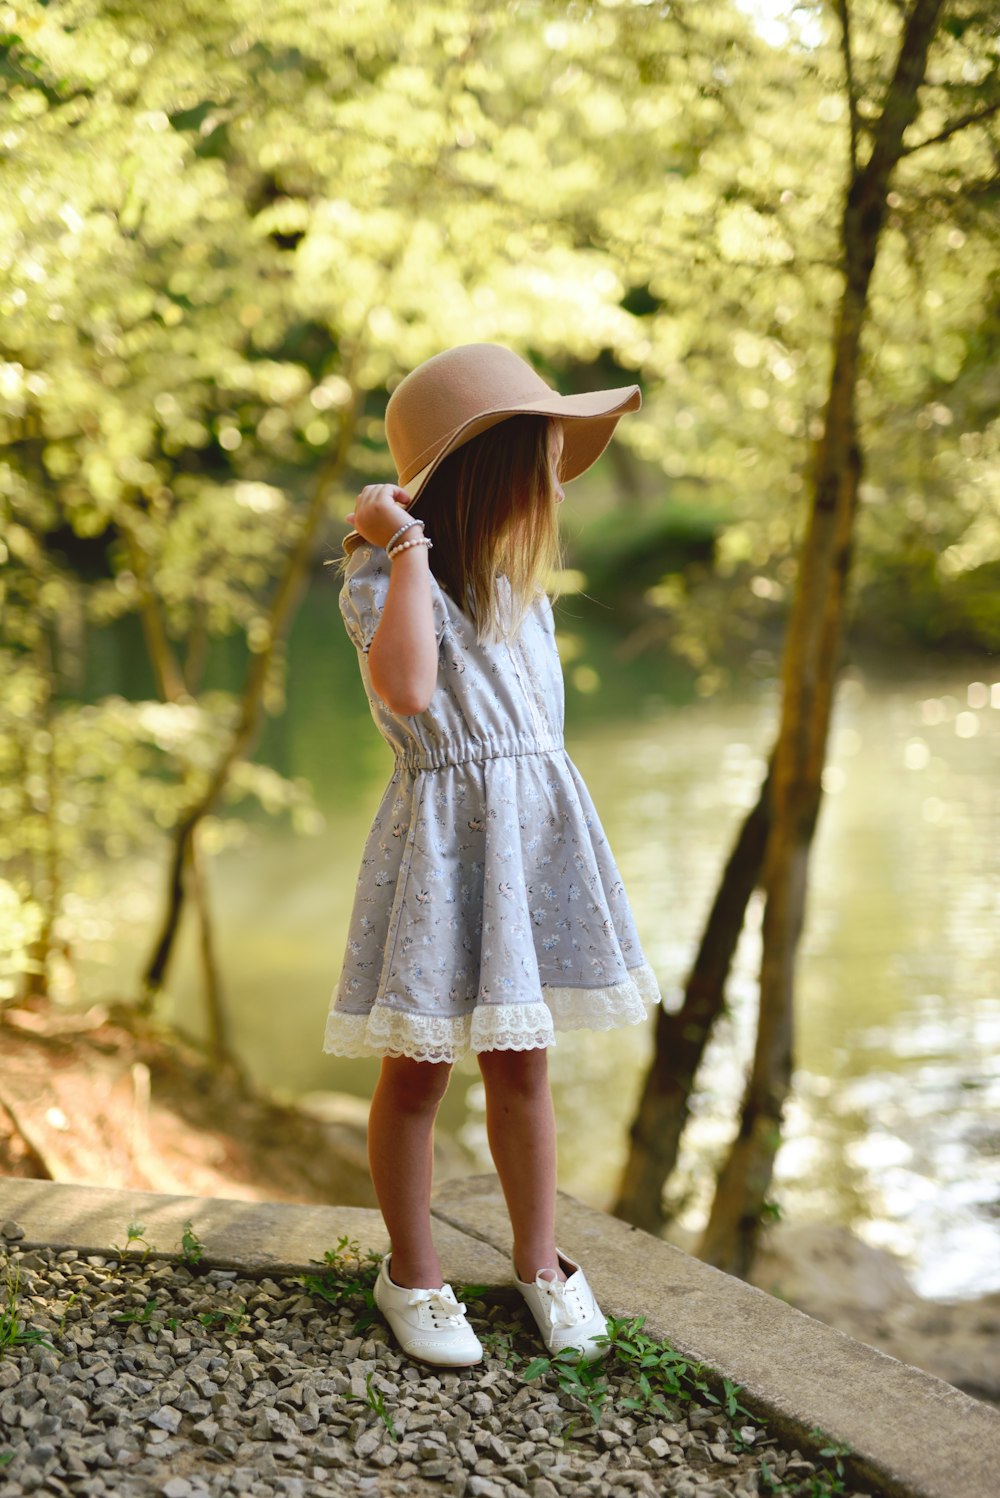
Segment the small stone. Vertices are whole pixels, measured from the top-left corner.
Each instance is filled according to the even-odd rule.
[[[6,1220],[0,1227],[0,1236],[9,1241],[17,1241],[23,1239],[25,1235],[24,1229],[14,1220]]]
[[[670,1449],[669,1443],[662,1436],[654,1436],[641,1448],[651,1459],[662,1460],[668,1456]]]
[[[168,1480],[160,1490],[164,1498],[190,1498],[193,1492],[192,1486],[186,1479],[179,1477],[173,1477]]]
[[[374,1427],[363,1431],[354,1443],[354,1448],[355,1455],[361,1458],[366,1458],[372,1456],[382,1443],[382,1433]]]
[[[497,1482],[482,1476],[474,1475],[468,1478],[467,1491],[475,1498],[507,1498],[504,1489]]]
[[[738,1465],[739,1459],[724,1446],[720,1443],[714,1443],[709,1445],[709,1451],[715,1460],[725,1465]]]
[[[622,1438],[619,1434],[611,1430],[602,1428],[598,1430],[597,1435],[598,1444],[605,1450],[610,1450],[620,1445]]]
[[[180,1411],[171,1405],[164,1405],[148,1417],[148,1422],[161,1430],[171,1433],[176,1433],[182,1422],[182,1415]]]
[[[553,1483],[545,1477],[534,1477],[529,1490],[530,1498],[559,1498],[558,1491]]]

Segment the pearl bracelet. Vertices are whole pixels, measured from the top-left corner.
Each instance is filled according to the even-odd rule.
[[[410,519],[406,522],[391,536],[386,544],[386,548],[387,553],[399,537],[407,530],[415,525],[419,525],[423,527],[424,523],[423,519],[415,517]]]
[[[422,537],[402,542],[395,546],[393,550],[386,553],[390,560],[404,550],[422,546],[432,548],[433,542],[428,538]]]

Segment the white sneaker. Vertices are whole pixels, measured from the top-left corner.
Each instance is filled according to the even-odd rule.
[[[404,1352],[414,1359],[437,1366],[456,1367],[472,1366],[483,1359],[483,1347],[466,1319],[464,1304],[457,1301],[451,1286],[447,1283],[438,1288],[409,1288],[396,1285],[389,1276],[390,1254],[383,1258],[374,1288],[374,1299]]]
[[[568,1348],[577,1349],[589,1363],[605,1356],[608,1350],[607,1346],[597,1344],[593,1339],[607,1334],[607,1322],[597,1303],[581,1267],[557,1249],[562,1266],[569,1276],[565,1282],[559,1281],[554,1270],[546,1268],[539,1271],[532,1285],[519,1280],[514,1266],[515,1282],[533,1315],[548,1350],[554,1354]]]

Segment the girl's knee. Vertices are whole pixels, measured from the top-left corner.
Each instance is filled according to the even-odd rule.
[[[477,1058],[487,1093],[493,1086],[508,1092],[513,1091],[526,1094],[548,1091],[547,1050],[543,1047],[525,1051],[499,1050],[480,1052]]]
[[[446,1093],[452,1067],[450,1063],[419,1062],[407,1057],[383,1057],[379,1086],[390,1090],[395,1107],[417,1112],[437,1107]]]

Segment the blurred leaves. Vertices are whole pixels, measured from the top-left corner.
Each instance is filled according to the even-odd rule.
[[[645,407],[618,428],[620,495],[611,524],[592,515],[579,539],[580,588],[627,592],[635,604],[640,648],[666,646],[694,664],[709,691],[724,678],[725,655],[782,610],[826,381],[831,318],[841,284],[836,234],[851,137],[838,24],[830,6],[803,4],[780,42],[735,6],[535,5],[384,1],[307,10],[291,0],[68,1],[60,6],[17,0],[2,9],[0,128],[0,443],[4,769],[11,879],[20,901],[70,885],[83,854],[123,850],[173,824],[195,797],[238,711],[234,699],[207,692],[220,640],[234,636],[249,657],[269,649],[268,602],[305,523],[320,464],[344,441],[348,472],[326,501],[332,541],[359,485],[391,472],[381,423],[386,394],[408,369],[447,345],[484,339],[513,345],[563,390],[641,381]],[[913,626],[988,644],[998,637],[1000,602],[983,580],[1000,548],[997,470],[996,115],[935,141],[950,123],[997,103],[1000,57],[988,7],[952,3],[897,181],[874,284],[861,395],[867,478],[856,571],[860,601],[891,609],[895,578],[920,577],[928,606]],[[164,704],[82,701],[83,666],[92,632],[137,614]],[[850,5],[860,151],[885,87],[899,16],[888,0]],[[307,793],[241,761],[231,787],[312,826]],[[269,669],[266,705],[279,713],[284,691],[280,651]],[[41,810],[22,787],[39,774],[51,785]],[[581,692],[594,689],[593,668],[574,663]]]

